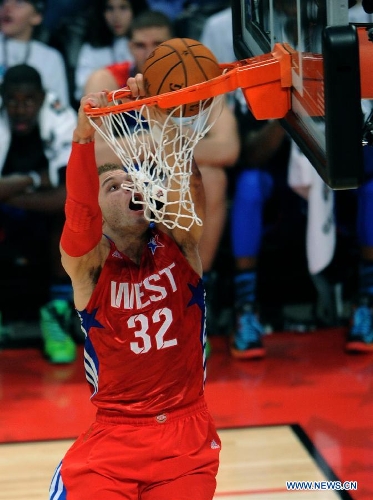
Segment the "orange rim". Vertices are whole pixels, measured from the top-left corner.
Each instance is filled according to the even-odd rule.
[[[276,84],[279,90],[289,89],[291,77],[285,77],[291,70],[289,62],[286,58],[278,56],[278,50],[263,56],[258,56],[230,63],[220,64],[222,74],[209,80],[174,91],[150,97],[131,99],[129,88],[125,87],[108,93],[108,101],[112,104],[101,108],[93,108],[87,105],[84,110],[87,116],[96,117],[138,109],[145,105],[150,106],[156,105],[163,109],[169,109],[181,105],[206,100],[219,95],[228,93],[238,89],[260,88],[269,83]],[[124,98],[131,100],[125,103],[117,102]],[[277,100],[277,95],[272,97],[269,93],[269,100]]]
[[[156,96],[134,99],[124,103],[115,104],[116,101],[124,98],[131,99],[130,91],[127,87],[113,91],[108,94],[108,101],[114,104],[109,106],[100,108],[93,108],[86,106],[84,110],[88,116],[101,116],[111,114],[118,114],[122,112],[138,109],[145,105],[150,106],[156,105],[163,109],[167,109],[181,105],[195,102],[211,98],[231,91],[237,88],[232,86],[231,79],[228,73],[227,75],[222,75],[210,80],[174,91],[161,94]]]

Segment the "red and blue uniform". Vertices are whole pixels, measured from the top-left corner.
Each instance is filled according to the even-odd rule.
[[[86,338],[84,359],[87,379],[91,388],[91,401],[98,408],[96,422],[78,439],[67,453],[53,479],[50,492],[50,499],[85,500],[154,499],[207,500],[213,497],[216,485],[220,442],[204,401],[205,363],[205,294],[201,278],[191,267],[174,241],[164,233],[155,229],[149,229],[149,238],[139,266],[120,252],[110,240],[110,252],[86,309],[79,312]]]
[[[99,412],[117,412],[123,416],[147,416],[173,410],[194,403],[203,396],[205,360],[203,355],[205,311],[203,282],[189,264],[174,241],[162,232],[149,229],[149,241],[143,253],[139,266],[115,248],[114,243],[110,241],[111,249],[86,310],[79,312],[86,337],[85,350],[85,363],[87,378],[92,387],[92,403],[98,407]]]

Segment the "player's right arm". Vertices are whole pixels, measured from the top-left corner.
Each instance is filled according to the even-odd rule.
[[[92,73],[88,79],[85,86],[84,93],[86,95],[102,91],[110,92],[118,89],[118,84],[112,72],[105,68],[100,68]],[[95,133],[95,147],[96,161],[98,165],[108,162],[119,163],[120,161],[104,139],[99,133]]]
[[[108,245],[102,235],[102,214],[98,203],[99,183],[94,147],[94,138],[95,130],[89,121],[84,111],[85,106],[100,107],[108,105],[105,91],[83,97],[79,108],[77,125],[73,134],[72,149],[66,172],[66,195],[65,214],[66,218],[60,244],[62,263],[73,284],[75,305],[79,309],[85,309],[94,287],[94,280],[93,276],[100,267],[105,259],[108,251]]]

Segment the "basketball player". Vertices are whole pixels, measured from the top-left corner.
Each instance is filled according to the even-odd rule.
[[[212,500],[215,489],[220,447],[220,441],[204,400],[205,332],[205,310],[201,263],[198,250],[202,227],[195,224],[188,231],[178,228],[168,230],[158,227],[150,228],[142,210],[132,202],[131,192],[122,186],[131,180],[119,165],[107,164],[96,167],[94,148],[94,130],[83,111],[84,106],[101,107],[107,105],[106,92],[92,93],[82,99],[67,172],[66,220],[61,240],[62,262],[72,281],[75,304],[86,336],[85,365],[93,403],[98,409],[96,420],[87,432],[80,436],[64,457],[54,476],[50,491],[50,499],[88,500],[151,499]],[[195,164],[190,186],[192,199],[199,217],[204,216],[204,192],[200,172]],[[128,80],[133,96],[145,95],[142,74]],[[161,120],[163,116],[158,110],[157,119]]]

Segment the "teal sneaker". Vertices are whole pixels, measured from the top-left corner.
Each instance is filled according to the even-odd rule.
[[[71,363],[76,359],[76,345],[69,333],[72,317],[72,310],[68,301],[62,300],[53,300],[40,309],[40,326],[44,343],[44,353],[50,362],[58,364]]]
[[[238,359],[248,359],[261,358],[265,356],[265,349],[262,342],[262,337],[265,331],[257,316],[254,312],[251,304],[245,304],[237,314],[237,324],[231,345],[231,352],[232,356]]]
[[[352,324],[347,337],[346,350],[349,352],[373,352],[373,325],[372,310],[367,300],[361,303],[354,311],[352,319]]]

